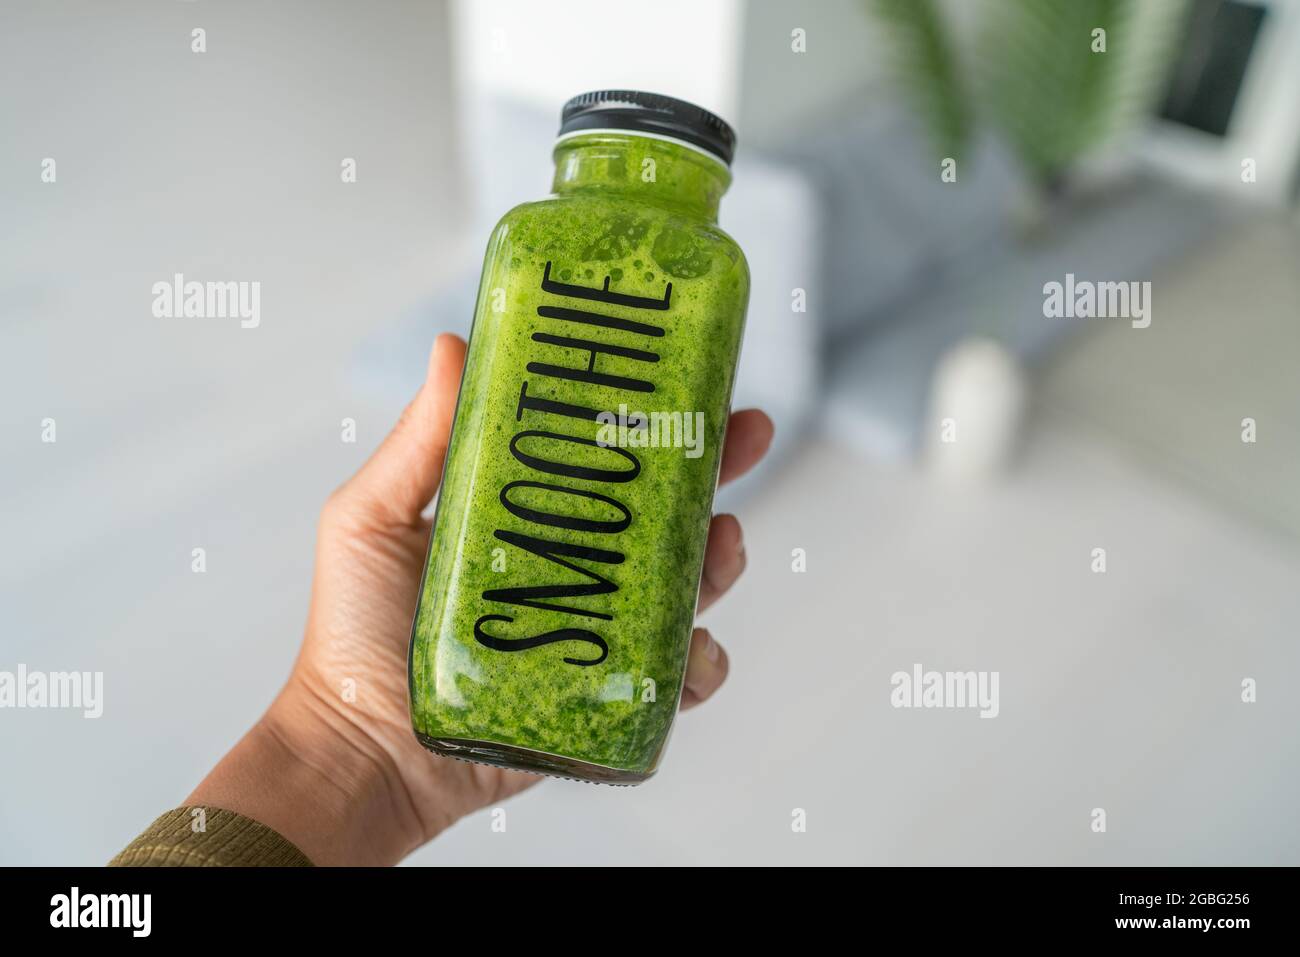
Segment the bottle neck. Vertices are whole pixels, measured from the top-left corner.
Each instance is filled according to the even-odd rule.
[[[716,222],[720,201],[731,180],[730,171],[721,161],[685,144],[621,131],[599,131],[570,137],[557,142],[554,150],[555,172],[553,191],[559,195],[597,194],[622,196]]]

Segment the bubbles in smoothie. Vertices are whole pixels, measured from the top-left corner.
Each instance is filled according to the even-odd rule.
[[[648,235],[650,224],[646,219],[629,215],[618,215],[613,217],[604,224],[600,234],[585,247],[582,258],[586,260],[605,261],[621,259],[630,253]]]
[[[712,254],[708,246],[694,230],[669,223],[665,225],[654,242],[651,254],[656,263],[669,275],[680,278],[695,278],[707,274],[712,266]]]

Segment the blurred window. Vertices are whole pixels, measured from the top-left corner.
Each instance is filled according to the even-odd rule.
[[[1190,7],[1184,40],[1176,60],[1167,97],[1161,111],[1162,117],[1220,137],[1227,133],[1245,74],[1249,65],[1267,10],[1261,4],[1229,0],[1196,0]]]

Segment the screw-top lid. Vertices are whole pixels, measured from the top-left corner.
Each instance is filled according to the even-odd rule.
[[[563,136],[588,131],[613,129],[652,134],[682,141],[706,151],[730,166],[734,154],[735,134],[730,125],[714,114],[688,102],[659,94],[628,90],[602,90],[582,94],[571,99],[563,107],[559,135]]]

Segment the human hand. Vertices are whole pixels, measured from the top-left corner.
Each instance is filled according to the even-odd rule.
[[[439,757],[422,748],[412,733],[408,711],[407,650],[431,528],[425,514],[441,478],[467,345],[457,337],[443,334],[433,346],[426,381],[389,436],[356,475],[329,497],[320,517],[312,594],[304,641],[289,680],[265,716],[200,785],[187,802],[225,808],[272,827],[318,864],[392,864],[473,810],[501,801],[542,779],[534,775]],[[734,515],[717,515],[710,525],[699,602],[702,611],[733,585],[746,565],[740,526]],[[746,410],[730,416],[719,482],[742,476],[763,457],[772,437],[772,423],[762,411]],[[703,628],[693,631],[681,705],[685,710],[707,699],[722,683],[728,671],[728,656]]]

